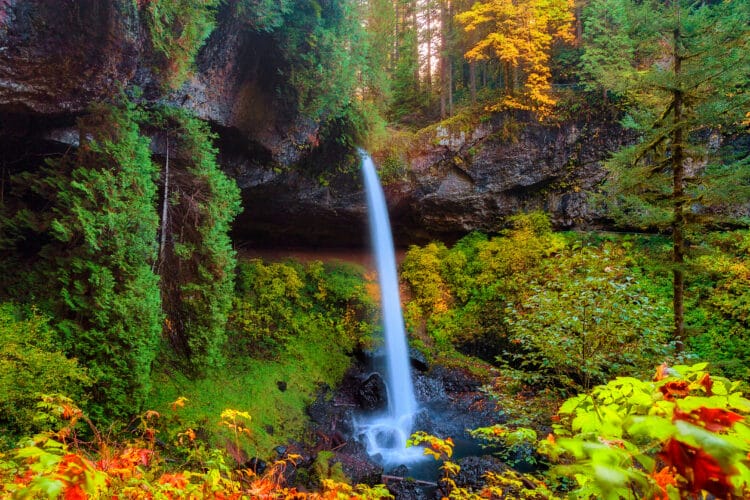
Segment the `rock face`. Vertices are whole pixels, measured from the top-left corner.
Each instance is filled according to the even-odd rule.
[[[0,4],[0,118],[25,114],[56,118],[50,129],[39,134],[63,141],[71,135],[61,126],[61,117],[73,117],[84,112],[91,102],[110,100],[123,89],[139,85],[146,100],[181,106],[208,121],[230,141],[241,143],[243,152],[250,162],[288,166],[298,161],[316,139],[317,124],[295,114],[291,103],[277,97],[277,89],[285,83],[274,69],[280,55],[271,35],[247,30],[232,15],[231,2],[225,2],[217,15],[217,26],[196,58],[197,71],[181,88],[165,94],[154,70],[154,56],[145,22],[135,2],[131,0],[115,0],[104,2],[97,0],[2,0]]]
[[[629,139],[613,122],[543,125],[526,116],[497,115],[492,121],[474,126],[467,131],[437,127],[421,132],[413,143],[400,179],[385,186],[396,244],[422,243],[434,239],[453,240],[473,230],[496,232],[502,228],[507,217],[520,211],[543,210],[551,214],[554,225],[558,228],[580,227],[599,222],[599,216],[590,209],[588,201],[589,192],[604,179],[602,161]],[[238,236],[253,241],[295,242],[322,245],[357,245],[365,242],[366,210],[356,164],[325,182],[300,170],[274,172],[267,168],[250,168],[247,163],[227,161],[225,165],[234,164],[232,172],[243,190],[245,213],[239,217],[235,230]]]
[[[21,157],[32,157],[78,143],[73,121],[93,102],[111,99],[123,88],[140,86],[145,100],[184,107],[210,123],[219,136],[220,162],[241,187],[245,211],[235,223],[235,238],[258,244],[360,245],[366,241],[366,212],[356,155],[327,144],[319,144],[318,124],[297,114],[293,105],[278,90],[288,84],[282,71],[273,70],[282,58],[272,34],[250,31],[231,14],[231,2],[223,2],[217,17],[217,26],[196,58],[197,71],[181,88],[164,94],[154,70],[154,56],[143,14],[132,0],[0,0],[0,152],[15,166]],[[403,171],[386,186],[396,243],[402,245],[436,238],[452,240],[474,229],[493,232],[502,228],[504,218],[520,210],[542,209],[551,213],[556,227],[571,227],[597,220],[586,204],[587,194],[604,177],[599,162],[626,139],[616,125],[596,122],[543,125],[526,116],[505,114],[483,123],[436,126],[419,133],[403,160]]]

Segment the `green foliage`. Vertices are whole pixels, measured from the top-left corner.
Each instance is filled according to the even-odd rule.
[[[10,303],[1,303],[0,308],[0,428],[3,436],[23,434],[39,429],[35,424],[36,405],[42,394],[59,393],[64,392],[79,400],[83,397],[84,390],[91,382],[86,374],[86,370],[79,365],[76,360],[65,357],[56,341],[57,336],[49,325],[49,319],[43,316],[35,309],[24,311],[18,306]]]
[[[606,380],[612,373],[642,373],[649,368],[653,359],[663,358],[668,352],[667,346],[670,328],[668,301],[653,292],[646,277],[629,265],[626,253],[619,245],[606,243],[597,247],[575,245],[545,262],[541,276],[526,283],[522,300],[508,303],[506,310],[510,341],[516,348],[506,353],[501,362],[521,371],[516,376],[527,381],[541,380],[543,384],[554,382],[565,387],[588,387]]]
[[[316,457],[312,467],[313,476],[317,479],[318,484],[322,484],[323,480],[332,480],[341,483],[347,483],[349,482],[343,471],[341,462],[333,460],[333,452],[329,451],[320,451]]]
[[[567,400],[559,410],[559,423],[554,425],[555,435],[542,444],[547,453],[561,461],[554,473],[576,478],[577,487],[573,494],[578,497],[621,498],[634,494],[638,497],[682,498],[685,493],[697,494],[710,493],[720,498],[744,498],[750,491],[750,469],[747,464],[747,454],[750,449],[750,428],[747,424],[750,403],[738,390],[739,383],[709,376],[704,363],[692,366],[659,367],[655,382],[646,382],[630,377],[620,377],[587,393]]]
[[[750,380],[750,340],[747,333],[750,329],[750,302],[750,261],[748,257],[750,238],[746,230],[709,235],[706,242],[696,253],[701,252],[693,259],[692,266],[695,279],[690,289],[695,297],[687,317],[688,324],[692,334],[688,344],[701,358],[711,361],[713,366],[728,377]]]
[[[19,206],[10,220],[3,222],[23,236],[16,245],[39,241],[32,266],[21,266],[13,272],[26,275],[29,286],[25,292],[54,317],[53,323],[61,350],[87,367],[94,382],[89,410],[96,419],[127,414],[138,410],[148,390],[151,364],[155,357],[162,319],[157,277],[151,270],[156,255],[155,168],[150,159],[149,140],[140,135],[138,123],[143,117],[143,111],[126,101],[116,106],[99,105],[79,121],[81,144],[77,150],[58,159],[49,160],[40,172],[22,174],[15,180],[21,202],[31,199],[38,202]],[[48,207],[43,211],[37,211],[44,203]],[[5,276],[12,283],[13,275]]]
[[[425,328],[438,352],[449,353],[455,348],[505,367],[504,373],[527,385],[576,389],[604,381],[613,374],[640,373],[668,353],[669,305],[664,297],[664,276],[655,270],[648,270],[635,258],[628,242],[588,241],[586,236],[565,236],[552,232],[549,220],[544,214],[534,213],[511,217],[502,236],[489,239],[479,234],[470,235],[449,249],[439,242],[409,249],[402,267],[402,278],[409,284],[412,294],[406,309],[408,324],[414,329]]]
[[[156,69],[166,89],[177,89],[187,79],[192,68],[196,54],[215,27],[215,12],[221,0],[202,0],[198,2],[190,0],[138,0],[146,19],[151,43],[159,58]]]
[[[156,115],[163,120],[173,157],[170,171],[169,206],[167,220],[162,222],[162,231],[166,231],[168,236],[159,266],[164,307],[167,316],[166,331],[170,341],[175,350],[189,360],[193,368],[200,370],[222,362],[222,349],[226,340],[225,325],[231,308],[234,285],[235,254],[228,234],[231,222],[240,210],[239,190],[234,182],[223,173],[216,162],[217,151],[212,144],[214,137],[206,124],[183,111],[172,108],[164,108]]]
[[[350,351],[358,343],[363,342],[369,327],[365,321],[371,314],[374,306],[366,291],[361,273],[344,265],[325,265],[319,262],[312,263],[305,267],[292,263],[275,263],[265,264],[259,260],[251,260],[240,264],[237,283],[238,291],[230,324],[235,352],[244,352],[259,356],[270,356],[282,349],[289,340],[299,336],[310,329],[312,324],[323,325],[339,335],[339,346]]]
[[[496,424],[492,426],[475,429],[469,432],[474,438],[483,440],[490,447],[501,450],[497,454],[503,461],[513,467],[519,465],[518,454],[534,448],[537,440],[537,432],[531,428],[521,427],[512,428],[501,424]],[[530,456],[523,460],[525,465],[533,465],[537,462],[535,456]]]
[[[745,90],[749,84],[750,60],[748,53],[750,10],[746,2],[713,2],[697,4],[684,0],[676,0],[667,4],[658,1],[596,0],[588,5],[585,35],[586,49],[582,58],[584,67],[600,88],[613,90],[622,100],[627,113],[621,123],[636,133],[638,141],[614,153],[606,165],[611,174],[605,186],[606,210],[622,226],[670,231],[673,236],[675,316],[675,334],[682,340],[683,261],[690,248],[685,242],[691,232],[702,232],[707,225],[739,222],[730,207],[745,203],[750,197],[746,155],[737,155],[733,144],[744,132],[744,121],[750,98]]]
[[[227,327],[229,338],[225,364],[221,367],[208,367],[201,378],[190,379],[166,368],[157,370],[150,402],[156,410],[163,412],[182,395],[191,400],[181,412],[184,427],[203,428],[212,443],[218,444],[235,438],[212,423],[226,407],[243,408],[253,417],[248,426],[250,433],[243,439],[251,456],[269,456],[276,445],[289,439],[302,439],[307,421],[305,407],[313,401],[322,385],[335,387],[351,363],[349,354],[358,344],[368,342],[371,329],[370,321],[374,306],[365,289],[361,271],[342,264],[311,263],[305,266],[294,263],[264,263],[258,260],[241,261],[238,267],[234,304]]]

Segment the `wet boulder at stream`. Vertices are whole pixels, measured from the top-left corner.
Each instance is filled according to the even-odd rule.
[[[429,459],[425,460],[431,471],[432,477],[424,477],[424,472],[416,471],[405,465],[384,469],[375,458],[368,456],[365,446],[354,434],[356,428],[355,421],[370,412],[362,403],[361,391],[370,392],[374,373],[370,359],[368,364],[356,366],[350,369],[338,390],[325,389],[308,409],[311,422],[311,432],[316,442],[315,451],[333,451],[331,461],[340,463],[343,471],[352,481],[373,484],[385,482],[397,499],[408,499],[435,498],[438,463]],[[415,428],[443,438],[451,437],[458,443],[456,451],[459,455],[469,453],[480,455],[484,453],[468,434],[468,429],[491,425],[502,420],[502,414],[480,389],[481,382],[462,370],[435,365],[428,371],[414,371],[414,384],[420,410],[415,420]],[[461,443],[471,443],[468,449],[459,450]]]

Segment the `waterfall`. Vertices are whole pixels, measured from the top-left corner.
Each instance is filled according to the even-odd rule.
[[[407,342],[401,308],[395,254],[387,208],[384,196],[373,161],[367,153],[360,150],[368,210],[371,243],[375,258],[381,297],[386,363],[386,383],[388,395],[388,411],[386,415],[373,416],[360,425],[361,434],[365,439],[370,456],[379,456],[386,463],[403,463],[417,460],[422,457],[421,448],[406,448],[405,444],[412,431],[413,421],[417,408],[410,368]]]

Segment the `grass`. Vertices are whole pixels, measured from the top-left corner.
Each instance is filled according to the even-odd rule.
[[[178,413],[187,427],[192,425],[208,434],[210,444],[221,447],[232,441],[230,432],[219,425],[221,412],[227,408],[247,412],[251,415],[250,436],[245,439],[248,456],[270,457],[275,447],[291,439],[304,440],[307,421],[305,409],[314,399],[322,384],[335,386],[351,363],[342,345],[332,338],[333,329],[320,318],[312,320],[303,334],[289,340],[284,349],[273,359],[233,358],[221,369],[211,371],[203,378],[192,380],[179,373],[168,373],[164,370],[156,371],[153,380],[153,389],[149,399],[149,407],[160,412],[169,412],[171,403],[184,396],[188,401]],[[286,389],[281,391],[276,382],[286,382]]]

